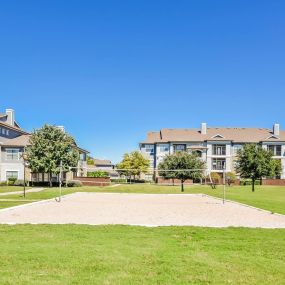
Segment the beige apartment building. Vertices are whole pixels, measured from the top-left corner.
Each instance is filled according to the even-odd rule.
[[[22,156],[25,149],[29,144],[30,133],[22,129],[18,123],[15,118],[15,111],[12,109],[6,109],[6,113],[0,113],[0,182],[6,181],[11,178],[22,180],[24,179],[24,169],[26,169],[26,178],[28,181],[39,182],[44,182],[49,181],[49,174],[45,173],[30,173],[28,166],[24,168],[24,162]],[[73,178],[74,174],[78,176],[86,176],[86,168],[87,166],[86,161],[86,157],[89,152],[81,148],[75,143],[74,146],[78,151],[80,155],[80,159],[78,162],[78,169],[70,174],[69,172],[69,177]],[[53,174],[52,180],[57,181],[58,179],[58,174]],[[63,130],[64,132],[64,127],[57,127]]]
[[[281,178],[285,179],[285,131],[280,130],[280,124],[274,124],[273,129],[261,128],[208,127],[206,123],[202,123],[200,129],[162,129],[158,131],[148,133],[146,140],[140,143],[140,150],[142,154],[150,160],[150,167],[155,169],[167,154],[171,154],[177,151],[181,151],[194,152],[206,162],[207,172],[213,172],[222,173],[225,167],[226,172],[235,172],[235,158],[238,150],[246,143],[251,143],[260,144],[264,148],[272,151],[275,159],[280,159],[282,164],[283,170]]]

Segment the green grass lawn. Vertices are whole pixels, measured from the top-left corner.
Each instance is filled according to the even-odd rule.
[[[234,187],[227,187],[226,194],[226,198],[230,200],[236,201],[257,207],[271,211],[271,212],[285,214],[285,187],[281,186],[256,186],[256,190],[253,194],[251,191],[251,186],[236,186]],[[131,193],[173,193],[182,194],[179,186],[162,186],[146,184],[136,184],[134,185],[121,185],[117,187],[90,187],[68,188],[63,188],[62,195],[78,192],[108,192]],[[219,186],[217,189],[213,189],[209,186],[192,185],[194,186],[185,186],[185,193],[202,193],[217,197],[222,198],[223,188]],[[58,195],[58,188],[52,188],[36,193],[27,193],[26,199],[47,199],[55,197]],[[1,198],[6,199],[18,199],[20,204],[23,199],[22,195],[8,195],[4,196],[0,196],[0,208],[6,207],[6,203],[1,201]]]
[[[19,191],[23,191],[23,186],[0,186],[0,193],[9,192]],[[27,190],[31,188],[27,187],[26,187]]]
[[[224,229],[214,229],[186,227],[145,228],[141,227],[113,226],[42,225],[38,226],[32,225],[2,226],[0,228],[0,284],[12,285],[23,284],[35,285],[48,284],[52,285],[87,284],[111,285],[121,284],[125,285],[158,284],[172,285],[179,284],[260,284],[284,284],[285,276],[285,230],[247,229],[232,228]]]

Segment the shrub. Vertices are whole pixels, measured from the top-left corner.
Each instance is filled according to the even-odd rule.
[[[220,176],[219,174],[215,172],[211,172],[210,176],[211,174],[212,184],[212,188],[213,188],[215,189],[217,184],[221,183],[220,182],[221,177]]]
[[[226,181],[229,187],[230,186],[232,185],[230,184],[234,184],[237,179],[235,173],[231,172],[228,172],[226,175]]]
[[[128,180],[123,178],[120,178],[116,179],[111,179],[111,182],[120,183],[126,183],[127,181]]]
[[[13,185],[16,186],[24,186],[24,180],[19,180],[19,179],[15,181]],[[26,180],[26,185],[28,185],[27,181]]]
[[[82,187],[82,185],[81,181],[77,180],[71,180],[67,182],[67,187]]]
[[[14,184],[17,179],[18,178],[11,177],[9,179],[8,177],[7,185],[11,186],[14,185]]]
[[[250,179],[243,179],[240,181],[240,185],[243,186],[253,185],[252,184],[252,180]],[[261,185],[261,181],[260,180],[256,180],[255,183],[255,185]]]
[[[109,176],[108,172],[99,170],[98,171],[90,172],[87,173],[87,177],[102,178],[108,178]]]

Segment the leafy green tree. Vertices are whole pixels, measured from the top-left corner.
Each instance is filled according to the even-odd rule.
[[[123,160],[118,164],[117,163],[118,172],[120,175],[124,175],[130,178],[133,176],[135,180],[137,176],[138,177],[143,173],[147,173],[148,170],[150,166],[150,164],[149,160],[144,157],[141,153],[137,151],[132,151],[134,152],[124,154]]]
[[[205,167],[205,162],[200,159],[195,153],[190,154],[186,152],[180,151],[173,154],[167,155],[162,162],[158,165],[159,172],[158,170],[159,175],[166,179],[177,179],[181,181],[181,192],[184,192],[184,184],[185,180],[190,179],[202,179],[204,173]]]
[[[272,159],[271,161],[270,172],[269,177],[272,178],[280,177],[280,175],[282,172],[282,167],[281,160],[279,159]]]
[[[250,178],[252,181],[252,192],[256,191],[255,190],[255,181],[264,177],[269,177],[273,175],[275,176],[280,175],[281,169],[274,160],[270,151],[263,149],[261,145],[251,144],[246,144],[243,148],[238,151],[237,156],[236,165],[236,169],[237,173],[239,173],[242,178]]]
[[[94,158],[93,158],[89,155],[87,155],[87,165],[94,165]]]
[[[230,186],[232,185],[230,184],[234,184],[237,179],[236,174],[232,172],[228,172],[227,174],[226,172],[226,181],[229,187]]]
[[[59,170],[60,162],[62,162],[62,170],[65,172],[69,171],[69,167],[77,167],[79,159],[79,153],[76,149],[76,145],[74,139],[69,135],[64,132],[57,127],[48,125],[44,125],[41,129],[35,130],[32,134],[30,138],[30,144],[26,150],[27,156],[27,160],[30,168],[32,172],[41,173],[49,173],[49,179],[50,187],[52,187],[52,174],[59,174],[60,168]]]
[[[221,177],[217,172],[211,172],[210,177],[211,175],[212,184],[213,185],[211,185],[213,189],[216,189],[216,185],[220,183]]]

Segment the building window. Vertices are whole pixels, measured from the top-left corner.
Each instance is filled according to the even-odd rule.
[[[233,155],[237,155],[238,151],[242,149],[244,147],[241,145],[233,145]]]
[[[19,149],[6,149],[6,160],[19,160]]]
[[[212,169],[215,170],[222,170],[226,168],[226,160],[224,159],[217,158],[213,158],[212,161]]]
[[[184,144],[176,144],[178,145],[174,145],[174,152],[182,151],[186,151],[186,145]]]
[[[8,178],[13,178],[18,179],[18,171],[6,171],[6,180],[10,179]]]
[[[169,150],[169,146],[167,145],[160,145],[160,152],[168,152]]]
[[[154,146],[152,145],[145,145],[145,152],[150,153],[148,154],[153,155],[154,153]]]
[[[196,156],[201,158],[202,156],[202,151],[200,150],[196,150],[192,151],[192,153],[198,155]]]
[[[226,155],[226,145],[222,145],[214,144],[212,147],[213,155]]]
[[[268,145],[267,147],[268,151],[271,151],[274,157],[275,156],[282,156],[281,147],[281,145]]]

